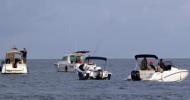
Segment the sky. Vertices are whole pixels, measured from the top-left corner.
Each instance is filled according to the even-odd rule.
[[[110,58],[133,58],[137,54],[155,54],[160,57],[165,58],[190,58],[190,6],[190,0],[0,0],[0,58],[4,58],[6,51],[15,46],[20,49],[25,48],[28,50],[28,57],[31,59],[49,59],[60,58],[64,55],[79,50],[90,50],[92,55],[99,56],[104,56]]]

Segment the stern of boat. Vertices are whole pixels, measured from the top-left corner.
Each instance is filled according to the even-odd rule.
[[[17,66],[15,67],[13,67],[13,64],[4,64],[2,68],[2,74],[24,74],[28,73],[27,69],[27,65],[25,64],[17,64]]]

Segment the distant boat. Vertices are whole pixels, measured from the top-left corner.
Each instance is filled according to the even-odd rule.
[[[27,64],[25,60],[23,59],[22,54],[22,53],[15,48],[9,52],[6,53],[6,57],[4,62],[3,60],[4,63],[2,65],[2,71],[1,69],[2,74],[23,74],[28,73],[27,68]]]
[[[89,52],[90,51],[76,51],[76,52],[69,54],[63,57],[61,61],[59,61],[56,63],[55,64],[57,67],[57,71],[60,72],[76,72],[77,67],[83,63],[85,58]]]
[[[142,80],[146,81],[150,81],[167,82],[171,82],[182,81],[186,79],[189,73],[189,71],[184,69],[180,69],[178,68],[170,62],[170,63],[167,62],[169,61],[165,62],[165,66],[163,70],[162,68],[162,71],[156,70],[143,70],[141,69],[133,70],[130,75],[129,75],[127,79],[129,80],[138,81]],[[152,60],[156,60],[153,62],[158,62],[158,57],[155,55],[146,54],[142,54],[140,55],[136,55],[135,58],[137,62],[136,67],[138,68],[143,65],[138,63],[138,60],[144,58],[150,59]],[[156,66],[157,68],[157,63]]]

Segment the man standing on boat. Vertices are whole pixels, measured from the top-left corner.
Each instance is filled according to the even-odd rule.
[[[25,64],[26,62],[27,56],[27,52],[26,48],[22,48],[24,49],[20,51],[22,53],[22,57],[24,61]]]

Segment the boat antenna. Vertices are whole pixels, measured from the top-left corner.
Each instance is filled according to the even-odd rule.
[[[104,70],[106,70],[107,64],[107,59],[104,66]]]
[[[76,52],[78,48],[77,40],[75,40],[74,45],[74,52]]]
[[[91,54],[95,55],[98,51],[100,48],[102,43],[102,39],[99,38],[98,43],[97,41],[96,45],[94,49],[94,52]]]

